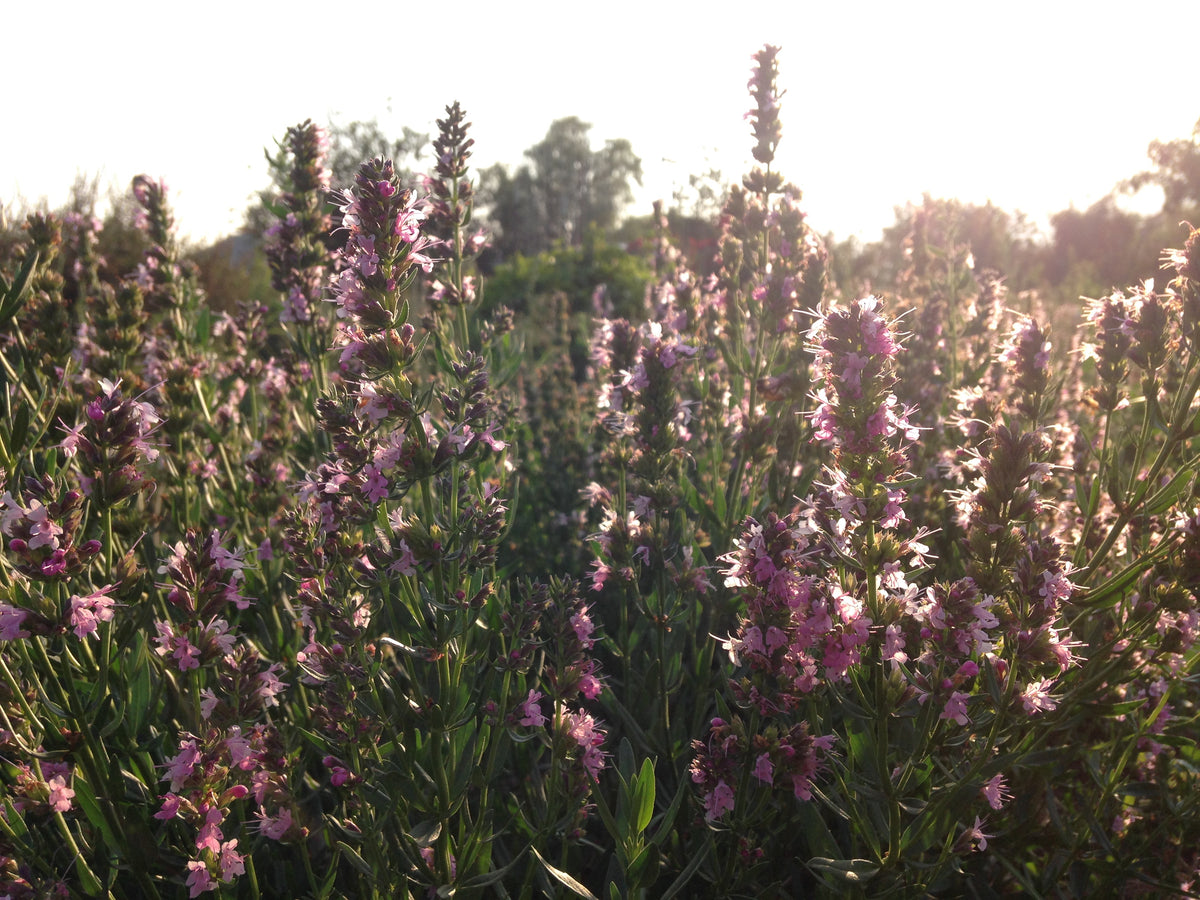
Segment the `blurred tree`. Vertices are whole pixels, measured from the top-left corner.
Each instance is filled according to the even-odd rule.
[[[506,258],[518,253],[529,255],[550,249],[556,242],[564,246],[580,246],[590,225],[609,230],[615,226],[623,208],[633,199],[632,182],[641,183],[641,162],[627,139],[609,140],[601,150],[592,150],[589,134],[591,126],[574,116],[553,121],[544,139],[525,152],[528,162],[513,173],[500,164],[481,171],[480,198],[497,233],[495,244],[499,256]]]
[[[253,236],[243,233],[225,237],[209,245],[190,251],[186,256],[198,266],[200,284],[211,308],[232,313],[238,308],[238,304],[247,301],[263,307],[278,303],[278,294],[271,286],[271,273],[260,246]]]
[[[1129,284],[1145,276],[1145,260],[1139,265],[1139,233],[1145,229],[1142,217],[1119,208],[1111,196],[1102,199],[1084,211],[1072,208],[1055,213],[1050,219],[1053,237],[1048,256],[1046,273],[1049,281],[1056,284],[1069,280],[1076,281],[1081,273],[1070,269],[1088,268],[1091,282],[1084,291],[1105,293],[1118,285]],[[1157,249],[1149,257],[1152,274],[1157,256]]]
[[[910,203],[896,209],[896,222],[885,229],[880,241],[867,243],[851,238],[832,245],[830,271],[833,282],[844,292],[855,295],[875,289],[890,290],[914,264],[913,254],[920,249],[914,247],[910,236],[919,231],[922,246],[942,250],[955,246],[970,247],[976,270],[993,269],[1003,274],[1010,290],[1019,291],[1033,286],[1040,276],[1044,251],[1037,229],[1022,213],[1006,211],[990,203],[979,205],[955,199],[937,199],[925,194],[921,205]]]
[[[416,131],[407,126],[403,127],[401,137],[394,139],[386,135],[376,120],[367,121],[353,121],[343,126],[331,123],[329,127],[329,148],[328,165],[331,172],[331,188],[338,189],[352,185],[362,163],[376,157],[391,159],[401,180],[407,182],[413,179],[417,162],[431,140],[429,134]]]
[[[1150,143],[1147,152],[1152,164],[1152,169],[1134,175],[1120,186],[1125,190],[1133,193],[1149,185],[1161,188],[1164,194],[1163,211],[1171,216],[1186,213],[1193,214],[1200,205],[1200,121],[1197,121],[1189,138],[1166,141],[1155,140]]]

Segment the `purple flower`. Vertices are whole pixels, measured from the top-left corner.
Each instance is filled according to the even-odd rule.
[[[197,860],[191,860],[186,864],[189,873],[186,883],[189,889],[189,898],[195,898],[206,892],[216,889],[218,885],[211,875],[205,862]]]
[[[0,641],[10,641],[30,637],[30,632],[24,630],[20,627],[29,615],[28,610],[0,603]]]
[[[735,797],[733,789],[723,780],[719,780],[711,792],[704,797],[705,819],[710,822],[720,818],[727,812],[731,812],[735,805]]]
[[[593,780],[598,779],[604,764],[605,754],[599,749],[604,740],[604,732],[589,713],[580,712],[568,712],[565,717],[567,735],[577,743],[581,752],[581,762]]]
[[[1058,701],[1048,694],[1048,690],[1053,684],[1052,679],[1045,678],[1028,684],[1022,692],[1021,701],[1026,713],[1030,715],[1035,715],[1043,711],[1049,711],[1055,709]]]
[[[72,805],[71,800],[75,795],[74,790],[66,786],[66,780],[62,775],[51,777],[47,784],[49,791],[48,802],[53,809],[61,813],[69,811]]]
[[[947,700],[939,718],[952,720],[963,726],[969,724],[969,718],[967,714],[967,703],[969,695],[955,690]]]
[[[773,784],[774,774],[774,768],[768,753],[763,753],[758,756],[752,775],[761,781],[767,784]]]
[[[519,720],[519,724],[523,726],[539,728],[545,725],[547,720],[541,710],[538,702],[543,698],[544,694],[531,689],[525,701],[520,706],[522,716]]]
[[[268,816],[260,809],[255,813],[259,820],[259,830],[264,836],[277,841],[281,840],[292,827],[293,821],[290,809],[283,807],[278,810],[274,816]]]
[[[189,740],[180,742],[180,752],[166,763],[167,772],[161,780],[170,780],[170,792],[177,793],[192,774],[196,764],[200,761],[201,755],[195,740]]]
[[[70,600],[70,611],[69,624],[74,629],[76,636],[81,639],[90,634],[99,639],[97,631],[99,622],[112,621],[114,600],[106,595],[114,589],[115,585],[109,584],[84,597],[72,596]]]
[[[1007,800],[1011,799],[1012,795],[1007,789],[1005,777],[1002,773],[998,773],[983,785],[981,790],[990,807],[994,810],[999,810]]]

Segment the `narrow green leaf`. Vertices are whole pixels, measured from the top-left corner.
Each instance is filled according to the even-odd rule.
[[[442,823],[434,818],[417,823],[409,832],[408,837],[414,841],[420,849],[431,846],[441,833]]]
[[[702,851],[694,854],[688,864],[679,874],[666,891],[661,896],[658,900],[671,900],[683,890],[712,851],[712,844],[710,840],[704,846]]]
[[[523,856],[519,854],[502,867],[475,876],[462,883],[461,887],[464,891],[496,885],[516,864]]]
[[[125,717],[126,707],[115,695],[109,694],[101,708],[112,705],[112,714],[110,719],[104,726],[100,728],[99,733],[102,738],[107,738],[117,731],[123,723]]]
[[[657,845],[651,843],[644,847],[634,860],[628,866],[628,880],[631,887],[638,886],[650,886],[657,880],[660,854]]]
[[[73,781],[73,788],[75,792],[75,801],[92,827],[99,831],[107,847],[115,849],[121,846],[117,840],[101,810],[92,786],[84,778],[76,777]]]
[[[9,444],[12,453],[19,453],[23,447],[28,434],[29,418],[29,408],[22,403],[17,409],[13,417],[12,429],[10,433],[11,437]]]
[[[80,886],[85,894],[89,896],[100,896],[102,889],[101,883],[96,875],[92,872],[85,859],[80,855],[75,858],[75,866],[77,874],[80,880]]]
[[[7,833],[11,837],[19,839],[28,833],[23,817],[13,805],[7,795],[4,799],[4,816],[0,818],[0,829]]]
[[[129,722],[131,735],[136,736],[140,733],[143,725],[150,713],[151,681],[150,671],[144,656],[144,649],[140,643],[134,652],[134,663],[135,669],[130,682],[130,697],[127,715]]]
[[[336,842],[337,849],[348,859],[352,866],[370,879],[374,879],[374,873],[369,865],[358,852],[353,849],[350,845],[340,840]]]
[[[587,888],[567,873],[558,869],[545,860],[537,849],[531,846],[531,851],[542,865],[548,874],[577,896],[591,900],[599,900]]]
[[[39,259],[39,254],[33,251],[27,259],[13,282],[4,292],[3,297],[0,301],[0,327],[14,317],[19,307],[24,293]]]
[[[877,863],[867,859],[843,859],[815,858],[808,861],[809,867],[819,872],[825,872],[845,882],[858,884],[865,883],[879,871],[880,867]]]
[[[635,777],[633,787],[633,802],[636,825],[636,833],[640,835],[648,826],[653,815],[656,792],[656,781],[654,767],[651,760],[647,758],[643,762],[639,775]]]
[[[690,793],[691,787],[689,779],[682,779],[679,784],[677,791],[669,807],[659,820],[656,830],[656,834],[649,840],[654,843],[663,843],[662,839],[671,831],[676,817],[685,797]]]

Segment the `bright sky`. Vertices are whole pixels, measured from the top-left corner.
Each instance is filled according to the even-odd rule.
[[[330,3],[209,0],[189,3],[64,1],[11,4],[4,14],[4,122],[0,143],[0,202],[61,203],[77,171],[124,187],[138,172],[166,178],[180,231],[199,240],[234,231],[253,193],[268,182],[263,152],[293,124],[375,118],[396,136],[404,125],[430,131],[448,103],[460,100],[474,124],[475,164],[516,163],[554,119],[574,114],[591,123],[595,147],[610,138],[629,138],[647,174],[636,213],[712,165],[732,181],[748,167],[751,140],[745,114],[752,54],[765,42],[779,44],[784,132],[776,167],[803,189],[810,222],[818,231],[876,239],[898,206],[930,193],[1025,211],[1036,221],[1070,205],[1085,208],[1145,165],[1149,140],[1187,137],[1200,114],[1200,98],[1193,94],[1195,55],[1171,49],[1178,35],[1200,34],[1200,2],[1028,2],[869,2],[612,0],[578,7],[564,2]]]

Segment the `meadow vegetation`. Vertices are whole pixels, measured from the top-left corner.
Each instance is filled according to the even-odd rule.
[[[310,121],[290,127],[271,156],[275,182],[239,244],[182,249],[164,182],[142,175],[103,224],[86,207],[30,213],[0,239],[0,897],[45,897],[989,897],[1200,896],[1200,752],[1196,751],[1200,603],[1200,232],[1180,223],[1200,194],[1187,175],[1197,141],[1159,144],[1152,170],[1132,180],[1164,185],[1164,213],[1139,219],[1112,202],[1056,216],[1054,240],[1039,239],[1016,213],[927,198],[874,245],[830,244],[806,219],[801,190],[773,167],[782,132],[775,46],[753,55],[748,116],[755,168],[722,192],[718,215],[659,204],[647,219],[619,222],[626,188],[641,170],[626,141],[592,152],[580,120],[557,122],[523,169],[476,175],[467,112],[451,103],[431,141],[432,169],[412,175],[408,160],[372,154],[332,181],[330,135]],[[399,157],[422,149],[416,132],[394,143],[364,125],[348,132]],[[573,149],[574,188],[553,172],[554,141]],[[558,189],[582,201],[565,219],[552,219]]]

